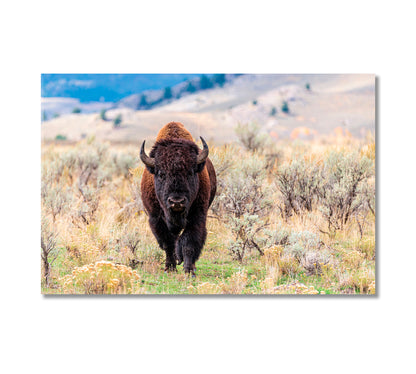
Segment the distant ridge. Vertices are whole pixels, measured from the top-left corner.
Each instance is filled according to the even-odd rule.
[[[176,87],[172,86],[167,96],[157,103],[163,90],[148,91],[150,100],[153,93],[156,101],[150,108],[141,108],[139,95],[131,95],[115,103],[95,103],[65,102],[67,112],[73,104],[80,105],[80,109],[55,118],[46,116],[47,120],[42,122],[42,140],[47,141],[64,138],[70,141],[77,141],[91,135],[100,140],[107,140],[113,142],[131,142],[135,143],[144,138],[151,140],[161,126],[171,121],[183,122],[196,139],[201,135],[208,141],[227,142],[235,139],[235,128],[240,123],[257,123],[262,132],[269,134],[273,141],[281,139],[293,139],[303,136],[310,137],[331,134],[341,134],[363,137],[370,132],[375,133],[375,76],[370,74],[295,74],[291,75],[275,74],[247,74],[230,76],[222,85],[214,85],[210,88],[185,92],[180,84]],[[43,99],[42,108],[53,107],[61,99]],[[120,126],[114,127],[113,122],[117,117],[122,119]],[[99,111],[105,110],[105,115]]]
[[[56,74],[52,75],[42,74],[42,121],[72,113],[75,109],[80,113],[91,113],[109,109],[122,108],[129,108],[135,110],[148,110],[165,105],[183,97],[203,90],[222,86],[230,82],[241,74],[123,74],[91,74]]]

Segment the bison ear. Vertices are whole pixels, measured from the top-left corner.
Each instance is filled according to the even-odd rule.
[[[204,160],[204,162],[197,164],[196,169],[196,173],[199,173],[204,169],[205,165],[206,162]]]
[[[147,170],[152,174],[154,175],[155,173],[155,167],[149,166],[150,165],[145,165]]]
[[[155,168],[154,167],[150,167],[146,165],[146,168],[150,173],[154,175],[155,173]]]

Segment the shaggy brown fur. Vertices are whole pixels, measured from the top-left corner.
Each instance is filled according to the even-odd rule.
[[[155,161],[154,167],[146,165],[141,182],[141,191],[143,204],[149,216],[149,224],[161,248],[166,251],[166,270],[176,270],[176,263],[184,262],[184,271],[194,274],[196,263],[206,239],[206,219],[208,209],[214,198],[216,191],[216,177],[214,167],[208,157],[203,163],[197,165],[197,155],[202,152],[195,144],[191,135],[180,122],[172,122],[165,125],[159,132],[155,143],[149,156]],[[170,201],[182,203],[170,205]]]

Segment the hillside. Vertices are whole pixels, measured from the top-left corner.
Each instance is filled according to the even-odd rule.
[[[98,112],[90,114],[73,114],[61,116],[42,123],[42,140],[53,140],[59,134],[72,141],[76,141],[86,136],[94,134],[97,139],[121,142],[136,142],[144,138],[154,138],[159,128],[168,121],[179,121],[184,123],[196,138],[201,134],[207,139],[221,143],[234,139],[234,128],[239,123],[256,122],[267,132],[275,138],[294,138],[296,134],[327,134],[335,131],[346,131],[358,137],[363,136],[368,130],[375,131],[375,76],[369,75],[263,75],[243,75],[237,77],[223,86],[197,92],[178,99],[150,110],[133,110],[125,105],[127,99],[119,101],[116,108],[108,110],[106,114],[107,121],[101,120]],[[111,120],[120,114],[122,117],[121,127],[114,130]],[[288,112],[284,111],[283,102],[287,103]]]

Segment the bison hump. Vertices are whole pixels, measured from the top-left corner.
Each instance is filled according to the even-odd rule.
[[[176,138],[189,140],[190,141],[194,141],[190,132],[186,129],[182,123],[176,122],[170,122],[161,129],[158,134],[157,137],[156,141],[159,141],[165,139],[172,139]]]

